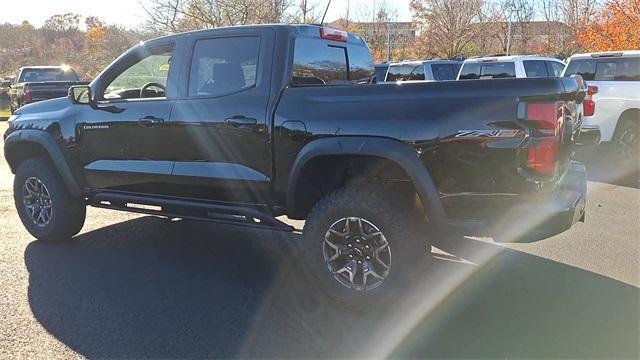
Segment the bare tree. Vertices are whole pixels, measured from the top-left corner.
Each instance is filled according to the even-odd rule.
[[[504,10],[507,17],[508,24],[507,25],[510,29],[510,39],[507,52],[510,53],[514,42],[517,42],[516,50],[521,53],[530,53],[529,44],[531,40],[531,27],[530,25],[536,14],[535,4],[530,0],[505,0],[503,3]]]
[[[166,32],[178,32],[197,29],[236,25],[244,25],[254,23],[275,23],[283,21],[292,4],[292,0],[150,0],[144,5],[149,27]]]
[[[411,6],[414,21],[420,34],[418,40],[423,54],[434,57],[453,58],[463,55],[467,52],[473,41],[482,30],[482,26],[477,26],[479,21],[478,14],[482,12],[483,0],[411,0]]]
[[[304,24],[308,24],[319,23],[321,20],[323,11],[320,7],[321,4],[317,1],[309,0],[299,0],[297,4],[292,8],[292,15],[288,18],[289,22],[293,23]]]

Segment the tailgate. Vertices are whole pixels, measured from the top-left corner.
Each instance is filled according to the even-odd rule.
[[[60,81],[58,82],[35,82],[26,84],[29,88],[31,92],[33,100],[34,101],[63,97],[67,96],[68,89],[72,86],[76,85],[85,84],[87,83],[83,82],[76,82]]]
[[[523,171],[528,177],[538,180],[557,180],[565,174],[569,167],[580,130],[579,108],[586,90],[581,78],[559,78],[562,86],[557,93],[552,95],[523,97],[519,99],[518,112],[518,119],[528,131],[527,141],[522,144],[527,151],[523,151]]]

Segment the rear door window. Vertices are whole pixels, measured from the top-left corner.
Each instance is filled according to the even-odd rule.
[[[523,62],[527,78],[545,78],[549,76],[547,69],[546,62],[541,60],[527,60]]]
[[[548,67],[548,71],[551,77],[558,77],[562,76],[562,72],[563,72],[565,68],[565,64],[558,62],[552,61],[548,61],[547,63]]]
[[[233,93],[256,86],[258,60],[260,47],[260,38],[255,36],[219,38],[201,40],[197,41],[194,49],[191,68],[189,91],[189,96],[220,96]]]
[[[426,78],[423,63],[417,64],[410,64],[394,65],[390,66],[387,76],[386,81],[422,81],[426,80]]]
[[[585,80],[598,81],[640,81],[640,58],[608,58],[604,59],[583,59],[571,60],[564,75],[569,76],[577,74],[581,75]]]
[[[479,63],[475,63],[470,63],[464,64],[460,75],[460,79],[481,79],[504,78],[516,78],[515,65],[513,62],[495,62]]]
[[[388,66],[376,66],[375,71],[376,82],[381,82],[385,81],[386,76],[388,68]]]
[[[432,64],[431,67],[434,79],[438,81],[454,80],[456,79],[460,68],[460,64]]]

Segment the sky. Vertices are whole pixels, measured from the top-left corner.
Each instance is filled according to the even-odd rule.
[[[133,27],[141,25],[145,20],[145,13],[143,9],[144,0],[19,0],[1,0],[9,4],[3,4],[0,13],[0,23],[21,23],[24,19],[39,27],[50,17],[56,14],[75,13],[85,16],[97,16],[108,22]],[[388,6],[397,9],[398,21],[410,21],[409,0],[333,0],[327,15],[327,21],[332,21],[338,19],[346,13],[347,3],[350,2],[352,17],[364,16],[362,8],[371,8],[373,3],[379,4],[386,1]],[[318,0],[322,2],[327,0]]]

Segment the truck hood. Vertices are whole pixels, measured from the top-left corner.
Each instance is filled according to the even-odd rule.
[[[55,113],[67,110],[72,108],[72,103],[66,98],[56,98],[54,99],[46,100],[33,103],[25,105],[17,110],[15,111],[15,115],[19,115],[21,117],[27,117],[30,115],[37,114],[40,119],[44,113]]]
[[[13,120],[16,124],[23,123],[51,123],[58,122],[64,118],[68,118],[74,107],[72,103],[66,98],[55,98],[57,99],[46,100],[26,105],[20,108],[14,113]]]

